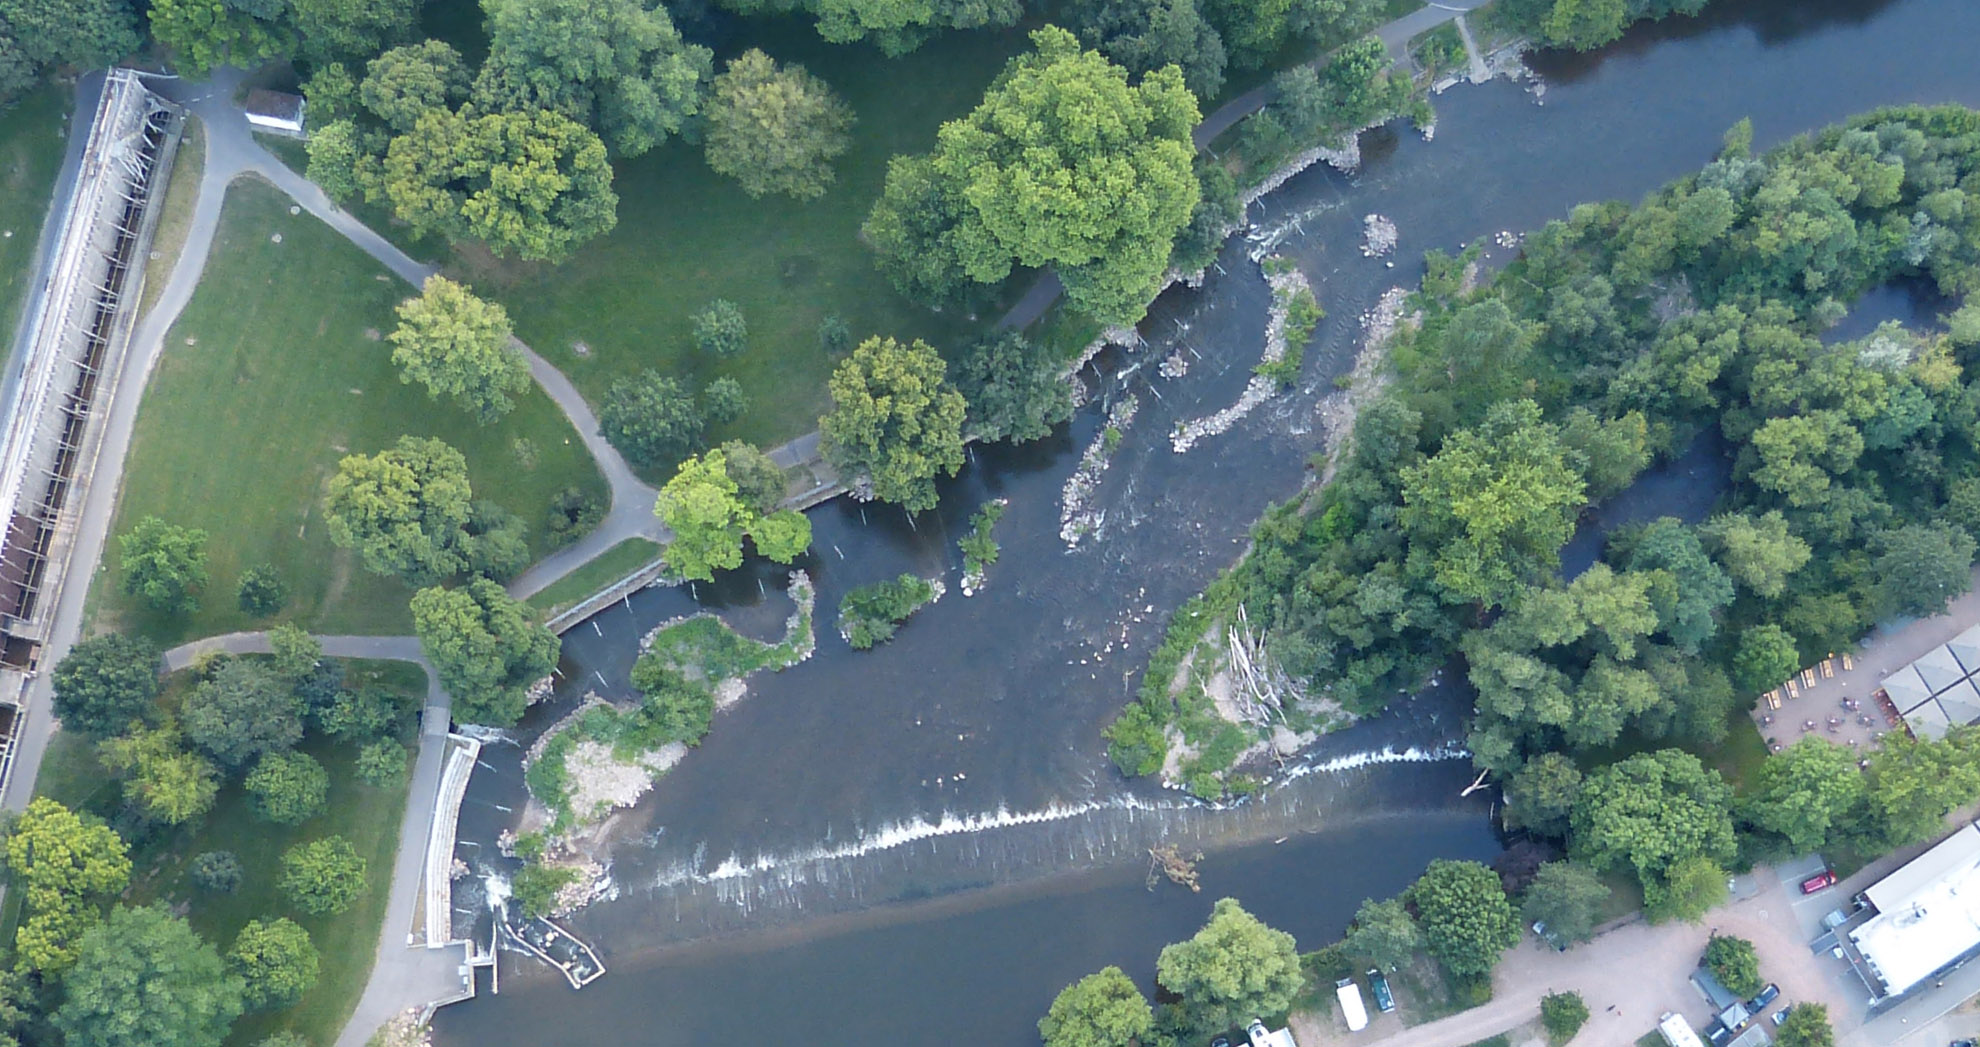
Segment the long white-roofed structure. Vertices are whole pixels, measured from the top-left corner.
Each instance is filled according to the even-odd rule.
[[[1873,993],[1880,999],[1900,995],[1964,958],[1980,952],[1980,829],[1970,824],[1863,892],[1864,898],[1875,908],[1874,916],[1848,932],[1849,941],[1867,969]]]

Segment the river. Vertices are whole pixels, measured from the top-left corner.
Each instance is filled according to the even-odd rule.
[[[1124,783],[1105,762],[1098,731],[1127,698],[1168,613],[1236,557],[1250,523],[1303,482],[1305,459],[1322,446],[1313,411],[1359,343],[1358,318],[1386,288],[1415,280],[1421,251],[1536,226],[1584,200],[1637,197],[1709,160],[1729,125],[1751,116],[1758,148],[1881,104],[1980,100],[1980,74],[1965,45],[1980,29],[1980,6],[1965,0],[1721,0],[1704,18],[1647,26],[1592,56],[1539,55],[1544,104],[1514,82],[1460,87],[1440,96],[1434,142],[1402,126],[1365,134],[1360,173],[1307,172],[1253,208],[1253,221],[1306,271],[1327,314],[1309,351],[1304,384],[1182,456],[1169,449],[1169,431],[1235,400],[1260,352],[1268,292],[1240,237],[1202,289],[1170,292],[1142,326],[1149,350],[1101,360],[1095,403],[1055,436],[1025,448],[979,449],[928,515],[839,501],[813,512],[821,649],[804,666],[751,681],[751,694],[615,828],[614,895],[569,921],[604,954],[613,972],[579,996],[525,964],[505,963],[502,995],[443,1010],[435,1029],[442,1046],[502,1047],[568,1038],[671,1044],[738,1033],[784,1041],[1020,1044],[1060,984],[1107,961],[1147,980],[1159,944],[1186,935],[1220,893],[1232,893],[1313,947],[1337,933],[1362,897],[1395,891],[1435,856],[1487,857],[1495,850],[1485,802],[1455,798],[1469,772],[1449,755],[1461,733],[1462,689],[1435,686],[1378,720],[1326,738],[1296,764],[1307,771],[1237,810],[1203,809],[1146,782]],[[780,572],[753,565],[695,591],[648,590],[566,636],[564,701],[532,713],[524,738],[586,688],[621,695],[637,635],[700,602],[755,636],[772,636],[787,612]],[[906,571],[948,575],[952,592],[877,651],[853,653],[833,634],[831,610],[846,588]],[[1059,491],[1108,404],[1132,393],[1142,405],[1096,497],[1106,515],[1097,535],[1070,553],[1059,540]],[[516,746],[488,747],[461,819],[462,856],[478,864],[520,800]],[[961,598],[954,541],[979,502],[1009,498],[987,593]],[[1203,894],[1143,887],[1146,847],[1163,840],[1206,851]],[[1395,267],[1360,255],[1361,218],[1387,214],[1401,229]],[[1930,320],[1929,294],[1884,294],[1855,317]],[[1153,365],[1179,343],[1192,363],[1185,378],[1158,379]]]

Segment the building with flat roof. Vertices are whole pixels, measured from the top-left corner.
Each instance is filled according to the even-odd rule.
[[[259,88],[250,90],[245,100],[244,112],[248,121],[255,129],[300,137],[304,133],[306,102],[302,96]]]
[[[1862,960],[1873,995],[1879,1000],[1902,994],[1954,964],[1980,952],[1980,829],[1970,823],[1862,893],[1875,913],[1846,934]]]
[[[1952,726],[1980,722],[1980,625],[1975,625],[1946,643],[1933,648],[1913,662],[1880,681],[1880,688],[1916,735],[1933,738],[1942,737]]]

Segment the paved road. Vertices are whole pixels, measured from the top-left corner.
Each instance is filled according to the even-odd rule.
[[[1453,19],[1459,14],[1482,6],[1489,0],[1448,0],[1442,3],[1431,3],[1416,11],[1385,24],[1374,31],[1398,62],[1406,57],[1405,46],[1410,38]],[[1245,117],[1260,110],[1277,96],[1276,88],[1267,83],[1235,97],[1201,120],[1191,135],[1193,142],[1200,151]],[[1063,287],[1056,274],[1048,270],[1039,274],[1032,285],[998,322],[1002,329],[1022,329],[1037,321],[1062,293]],[[1323,66],[1328,58],[1324,56],[1316,61]]]

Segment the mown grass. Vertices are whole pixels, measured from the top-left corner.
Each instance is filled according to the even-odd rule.
[[[197,200],[205,159],[204,127],[197,118],[188,117],[175,153],[164,199],[159,206],[159,214],[146,266],[140,301],[140,315],[149,312],[168,281],[185,244]]]
[[[324,813],[297,826],[279,826],[254,817],[238,781],[224,785],[212,811],[196,824],[138,842],[132,849],[134,875],[125,901],[136,905],[159,900],[183,910],[195,929],[224,953],[247,920],[289,917],[307,929],[322,958],[318,985],[292,1008],[242,1018],[226,1042],[243,1047],[281,1029],[293,1029],[313,1044],[331,1044],[353,1011],[372,967],[388,896],[407,788],[376,789],[354,777],[355,747],[313,733],[297,748],[321,761],[330,774],[329,804]],[[293,844],[334,834],[346,837],[368,865],[366,890],[348,911],[330,916],[313,916],[296,910],[277,888],[281,855]],[[91,743],[59,731],[45,756],[35,792],[108,818],[115,815],[121,794],[116,782],[103,771]],[[403,696],[409,709],[416,709],[425,695],[425,676],[416,666],[397,662],[345,660],[348,686],[376,685]],[[241,890],[229,895],[194,889],[185,874],[194,855],[215,850],[233,851],[246,870]],[[173,706],[194,684],[192,672],[171,676],[160,701]],[[408,714],[401,739],[411,748],[416,717]]]
[[[98,626],[136,631],[169,645],[187,638],[269,625],[239,612],[233,595],[242,570],[259,562],[274,564],[291,593],[281,618],[331,633],[404,633],[410,628],[407,585],[363,570],[352,553],[331,546],[322,515],[323,488],[343,455],[383,450],[404,434],[438,437],[465,454],[476,497],[500,503],[530,523],[532,551],[538,556],[552,548],[545,523],[551,498],[569,484],[604,498],[605,484],[570,424],[547,397],[532,387],[502,423],[484,428],[453,404],[432,402],[421,386],[402,384],[381,336],[395,325],[393,306],[410,292],[400,280],[309,214],[291,215],[289,198],[262,182],[247,179],[233,186],[202,284],[168,337],[165,352],[144,393],[105,566],[92,597]],[[146,514],[206,530],[209,580],[195,613],[158,615],[123,595],[115,539]]]
[[[584,600],[656,559],[662,547],[648,539],[635,537],[622,541],[529,598],[527,602],[547,615],[554,615]]]
[[[11,345],[34,272],[34,251],[51,202],[53,190],[67,146],[66,122],[73,91],[67,84],[42,83],[0,114],[0,234],[0,305],[0,345]]]

